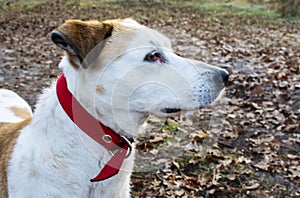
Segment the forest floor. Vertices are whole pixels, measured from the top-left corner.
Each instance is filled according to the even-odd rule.
[[[132,197],[139,197],[300,197],[300,191],[300,23],[295,19],[282,19],[275,13],[260,5],[225,3],[199,3],[202,1],[173,1],[169,0],[135,1],[75,1],[71,0],[35,1],[0,1],[0,87],[13,90],[23,97],[33,108],[42,89],[49,86],[61,72],[57,66],[63,54],[50,40],[49,33],[67,19],[106,19],[131,17],[143,24],[161,32],[171,39],[175,51],[185,57],[196,59],[219,66],[229,66],[232,71],[225,95],[218,104],[195,112],[163,120],[153,117],[149,118],[148,126],[138,139],[137,148],[136,172],[132,175]]]

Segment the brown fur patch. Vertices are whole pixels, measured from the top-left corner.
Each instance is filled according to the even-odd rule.
[[[26,119],[31,117],[30,111],[29,113],[28,110],[25,108],[14,107],[10,107],[10,110],[13,111],[16,116],[22,119]]]
[[[102,95],[105,93],[105,89],[101,86],[97,86],[96,89],[97,94]]]
[[[118,21],[113,21],[113,32],[111,37],[104,47],[100,54],[92,65],[90,65],[90,71],[92,72],[99,71],[99,66],[101,67],[100,68],[107,65],[107,64],[111,64],[111,61],[120,57],[127,51],[133,49],[127,47],[131,45],[129,45],[136,36],[136,33],[138,29],[133,26],[127,26],[123,24]]]
[[[20,130],[21,130],[27,125],[31,122],[31,118],[27,119],[22,122],[16,123],[2,123],[0,127],[0,197],[2,198],[8,197],[7,180],[7,170],[13,149],[15,145],[17,137],[19,136]]]
[[[75,46],[79,51],[80,55],[80,56],[83,60],[91,50],[98,44],[102,41],[110,34],[111,34],[113,27],[113,23],[112,25],[113,20],[103,21],[95,21],[97,20],[91,21],[72,20],[68,20],[57,29],[68,37],[68,38]],[[68,57],[72,59],[72,58],[72,54]],[[75,63],[76,64],[74,60],[73,63]]]
[[[67,52],[68,59],[72,67],[76,70],[77,70],[79,69],[79,65],[75,62],[78,60],[77,57],[68,53]]]

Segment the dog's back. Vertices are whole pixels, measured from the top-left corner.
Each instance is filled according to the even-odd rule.
[[[32,112],[30,107],[25,100],[24,100],[18,95],[12,91],[4,89],[0,89],[0,126],[4,124],[5,123],[14,123],[21,122],[28,118],[32,118]]]
[[[31,108],[22,98],[12,91],[4,89],[0,89],[0,190],[1,194],[8,198],[7,187],[7,169],[11,154],[12,151],[16,142],[16,140],[19,135],[19,131],[24,127],[30,123],[32,115]]]

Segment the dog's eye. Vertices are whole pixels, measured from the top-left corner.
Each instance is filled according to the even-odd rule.
[[[156,62],[156,61],[161,63],[165,62],[163,55],[161,53],[157,51],[153,51],[151,52],[145,56],[144,60],[150,62]]]

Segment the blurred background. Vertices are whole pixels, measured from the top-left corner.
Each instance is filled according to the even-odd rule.
[[[61,72],[57,66],[63,54],[50,40],[49,33],[68,19],[95,19],[99,20],[130,17],[145,25],[155,29],[169,37],[176,52],[183,56],[203,61],[214,65],[230,67],[232,71],[226,93],[219,104],[188,114],[163,120],[153,117],[148,120],[149,125],[140,136],[137,143],[138,155],[135,172],[132,177],[132,197],[139,197],[300,197],[300,37],[300,0],[187,0],[183,1],[169,0],[144,0],[128,1],[122,0],[98,1],[94,0],[80,1],[71,0],[7,1],[0,0],[0,87],[13,90],[22,96],[33,108],[40,93],[54,81]]]

